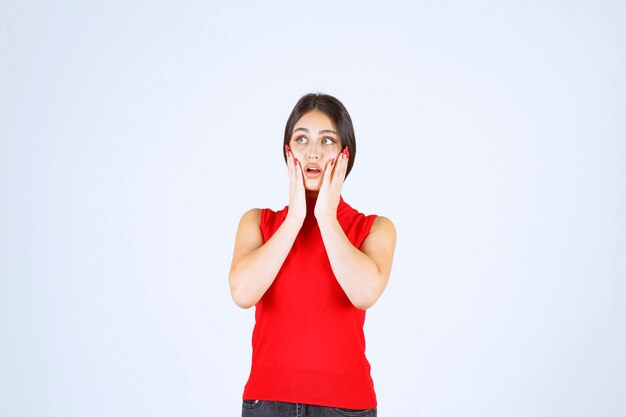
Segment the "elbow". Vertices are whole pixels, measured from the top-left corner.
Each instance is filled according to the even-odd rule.
[[[375,303],[375,301],[373,302],[363,302],[353,303],[353,304],[357,309],[365,311],[366,310],[372,307]]]
[[[241,286],[235,283],[232,276],[229,277],[230,285],[230,290],[231,296],[235,304],[239,307],[243,309],[247,309],[255,305],[257,301],[252,299]]]
[[[364,294],[363,296],[356,298],[353,300],[351,300],[351,302],[354,306],[355,307],[360,310],[366,310],[372,307],[376,302],[378,297],[376,297],[373,295],[368,294]]]
[[[357,309],[365,311],[366,310],[370,308],[373,304],[365,303],[353,303],[353,304]]]
[[[253,303],[250,303],[243,301],[235,301],[235,304],[242,309],[248,309],[256,304]]]
[[[242,294],[238,291],[231,289],[231,296],[235,304],[239,307],[243,309],[247,309],[255,305],[256,303],[249,298]]]
[[[376,286],[364,291],[358,295],[356,294],[350,298],[351,303],[357,308],[361,310],[366,310],[374,306],[382,294],[384,287]]]

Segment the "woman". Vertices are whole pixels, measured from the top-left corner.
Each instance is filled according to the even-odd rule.
[[[299,100],[287,121],[284,140],[284,154],[289,174],[289,204],[283,210],[251,209],[242,216],[238,228],[229,279],[231,294],[235,303],[242,308],[256,307],[251,372],[243,394],[242,416],[377,416],[377,404],[369,363],[366,358],[363,328],[366,310],[376,302],[385,288],[390,274],[396,238],[394,224],[384,217],[359,213],[342,200],[341,193],[343,183],[354,162],[356,145],[351,118],[342,103],[331,95],[307,94]]]

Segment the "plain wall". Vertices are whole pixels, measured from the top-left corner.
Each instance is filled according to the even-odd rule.
[[[241,310],[231,301],[227,280],[238,218],[250,207],[282,208],[287,202],[288,181],[282,155],[282,134],[288,114],[299,97],[311,91],[330,93],[344,102],[353,117],[358,141],[356,164],[344,187],[343,198],[362,212],[386,215],[399,231],[394,267],[386,292],[366,316],[367,351],[378,396],[380,416],[434,417],[523,416],[625,416],[626,410],[626,7],[623,1],[562,1],[248,2],[2,1],[0,12],[0,416],[238,416],[249,370],[254,309]]]

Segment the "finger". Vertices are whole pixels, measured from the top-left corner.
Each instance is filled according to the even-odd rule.
[[[334,169],[335,165],[336,158],[334,158],[329,161],[328,161],[324,174],[321,187],[327,186],[331,183]]]
[[[286,146],[285,144],[285,150],[288,162],[290,163],[293,168],[295,165],[295,158],[293,153],[287,144]]]
[[[339,183],[343,183],[345,179],[345,175],[347,171],[347,167],[349,159],[349,152],[347,146],[338,156],[336,166],[333,173],[333,184]]]
[[[338,159],[340,159],[335,170],[332,180],[331,187],[334,193],[341,194],[342,187],[344,182],[347,169],[347,159],[343,155]]]
[[[347,158],[349,154],[349,152],[347,146],[338,154],[337,159],[339,167],[340,165],[341,167],[341,163],[348,159]]]
[[[347,147],[346,148],[345,154],[342,158],[342,163],[340,169],[340,177],[342,183],[345,179],[346,174],[349,162],[349,151]]]
[[[288,173],[290,188],[291,186],[292,188],[296,178],[295,175],[295,167],[293,166],[293,162],[290,157],[288,160]]]
[[[293,160],[293,182],[294,186],[298,189],[300,188],[302,183],[303,183],[303,176],[302,171],[299,160],[298,159],[294,157]]]
[[[341,190],[344,182],[345,178],[346,169],[345,162],[341,161],[338,165],[335,173],[332,180],[331,186],[336,192],[340,193]]]
[[[298,187],[298,182],[301,182],[302,178],[302,174],[298,172],[298,160],[294,156],[290,149],[286,144],[285,149],[287,156],[287,161],[289,181],[291,187]]]
[[[292,152],[288,145],[285,145],[286,150],[287,154],[287,158],[290,176],[291,179],[296,180],[297,176],[297,171],[296,169],[299,164],[299,162]]]
[[[287,165],[288,168],[290,168],[291,160],[291,154],[288,145],[285,145],[284,149]]]
[[[302,168],[298,159],[294,157],[293,159],[294,169],[295,173],[299,175],[296,176],[300,179],[302,179]]]

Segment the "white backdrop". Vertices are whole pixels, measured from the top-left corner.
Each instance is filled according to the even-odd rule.
[[[284,125],[293,105],[304,93],[319,91],[338,96],[352,113],[358,140],[356,165],[344,187],[344,199],[359,210],[391,217],[399,233],[394,268],[386,293],[367,314],[366,334],[381,416],[455,417],[460,416],[626,416],[626,4],[619,1],[440,1],[234,2],[2,1],[0,13],[0,416],[238,416],[243,387],[249,372],[254,309],[240,310],[230,299],[227,277],[236,227],[242,212],[252,207],[282,208],[287,202],[287,179],[281,152]]]

